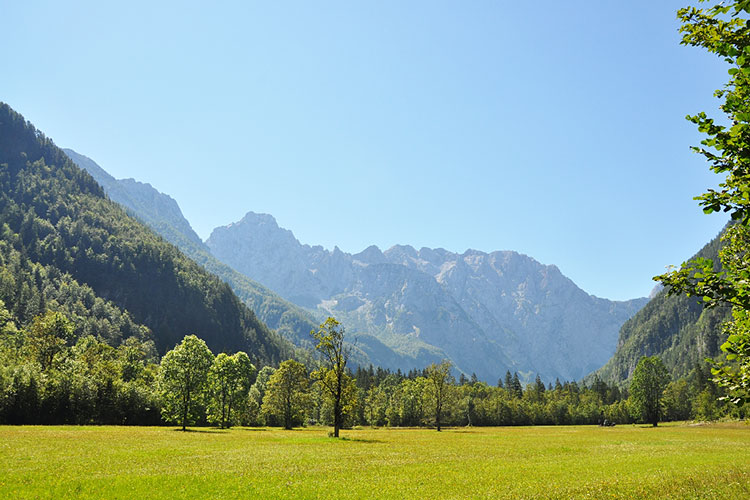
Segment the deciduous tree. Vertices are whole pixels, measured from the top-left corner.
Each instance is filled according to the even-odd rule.
[[[661,404],[663,393],[670,381],[670,375],[660,358],[656,356],[641,358],[633,374],[630,387],[630,396],[632,407],[637,414],[645,421],[656,427],[662,415]]]
[[[27,333],[27,343],[33,355],[40,364],[43,370],[47,370],[52,366],[55,356],[65,348],[67,342],[73,338],[73,326],[69,319],[63,314],[59,312],[47,311],[45,314],[34,317]]]
[[[277,370],[270,377],[263,401],[262,412],[276,416],[281,419],[286,429],[292,429],[294,424],[302,422],[309,403],[309,381],[307,371],[304,365],[294,360],[287,360],[282,362]]]
[[[451,374],[451,365],[450,361],[445,360],[438,364],[432,364],[425,370],[429,389],[428,393],[434,417],[434,421],[437,431],[441,431],[442,418],[444,409],[449,398],[450,393],[453,389],[454,380]]]
[[[210,395],[211,396],[208,408],[208,420],[213,423],[218,423],[222,429],[229,427],[236,421],[232,410],[236,411],[247,399],[255,369],[245,352],[241,351],[231,356],[223,352],[216,356],[210,369],[208,378]]]
[[[208,373],[213,362],[214,356],[204,341],[193,335],[188,335],[172,350],[167,353],[162,360],[159,381],[159,385],[163,400],[162,413],[164,419],[170,422],[181,422],[183,432],[187,425],[195,422],[199,417],[203,409]]]
[[[339,432],[342,425],[345,406],[352,403],[351,399],[356,396],[353,382],[346,369],[350,352],[344,343],[345,331],[342,325],[330,316],[319,328],[317,332],[313,330],[311,334],[317,342],[316,349],[323,355],[323,366],[313,372],[313,378],[319,381],[333,408],[334,428],[334,437],[339,437]]]

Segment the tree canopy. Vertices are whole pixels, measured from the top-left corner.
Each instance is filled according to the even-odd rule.
[[[641,358],[635,369],[630,386],[630,390],[634,413],[641,416],[644,421],[656,427],[662,416],[661,402],[663,397],[663,393],[671,378],[666,368],[660,358],[656,356]]]
[[[163,400],[162,413],[167,421],[180,423],[184,431],[189,424],[195,423],[204,400],[209,370],[213,364],[214,357],[204,341],[193,335],[188,335],[173,349],[166,354],[161,362],[160,381],[160,387]]]
[[[307,371],[304,365],[294,360],[286,360],[280,364],[279,368],[270,376],[265,394],[263,398],[263,412],[273,415],[281,419],[285,428],[290,430],[295,424],[300,425],[303,421],[305,413],[310,402],[309,391],[309,381]]]

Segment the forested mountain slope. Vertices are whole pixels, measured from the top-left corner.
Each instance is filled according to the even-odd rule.
[[[727,307],[719,307],[712,309],[705,309],[699,299],[682,295],[667,297],[667,290],[661,290],[649,303],[622,326],[615,355],[595,374],[608,383],[622,383],[631,376],[639,359],[643,356],[659,355],[674,377],[686,376],[695,365],[708,357],[715,357],[720,351],[720,346],[726,340],[721,333],[721,323],[731,317],[731,309]],[[697,252],[696,257],[711,258],[716,266],[719,261],[718,252],[722,246],[719,235]]]
[[[291,355],[291,346],[266,327],[235,295],[229,286],[203,269],[138,221],[128,216],[120,206],[106,198],[102,187],[87,173],[76,166],[62,150],[7,105],[0,102],[0,225],[7,262],[13,260],[14,251],[30,266],[38,265],[50,275],[68,276],[80,286],[88,288],[105,303],[128,312],[134,325],[141,324],[149,328],[160,353],[172,347],[186,334],[194,333],[204,339],[215,352],[245,350],[260,364],[275,362]],[[17,301],[10,300],[9,309],[18,307]],[[5,262],[4,272],[12,273]]]
[[[186,255],[229,284],[237,296],[251,308],[262,322],[299,345],[309,344],[311,329],[316,328],[319,323],[309,313],[282,299],[266,288],[234,270],[214,257],[187,221],[176,201],[166,194],[160,192],[148,184],[132,179],[116,179],[91,159],[70,149],[64,149],[65,153],[79,166],[92,175],[103,187],[109,198],[125,207],[129,214],[143,222],[168,241],[176,246]]]

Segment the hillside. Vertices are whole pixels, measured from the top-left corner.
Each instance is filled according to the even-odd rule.
[[[33,265],[38,265],[52,275],[68,276],[106,303],[128,313],[133,323],[147,326],[160,353],[169,349],[186,334],[195,333],[206,341],[214,352],[246,350],[256,362],[263,364],[280,361],[291,353],[291,346],[271,331],[235,296],[230,287],[192,261],[141,223],[127,215],[121,207],[107,198],[101,186],[87,173],[76,166],[62,150],[7,105],[0,102],[0,213],[1,241]]]
[[[725,340],[721,333],[721,323],[730,318],[731,308],[719,307],[712,309],[705,309],[699,299],[682,295],[669,297],[666,290],[660,290],[647,305],[624,324],[621,328],[615,354],[602,368],[595,372],[603,381],[619,383],[626,381],[632,374],[639,359],[643,356],[659,355],[674,377],[686,376],[695,365],[708,357],[712,358],[720,354],[720,346]],[[712,259],[716,265],[721,244],[719,235],[701,249],[695,256]]]
[[[324,318],[323,314],[316,315],[283,299],[267,288],[242,274],[217,259],[194,231],[184,216],[177,202],[167,194],[159,192],[149,184],[130,179],[115,179],[93,160],[70,149],[64,149],[65,153],[79,166],[91,174],[103,187],[108,197],[124,207],[129,214],[143,222],[168,241],[178,247],[183,253],[228,284],[239,298],[255,313],[262,322],[296,345],[305,348],[312,347],[310,331],[317,328]],[[352,363],[360,365],[373,365],[394,369],[411,367],[410,359],[396,352],[371,335],[360,334],[354,339]],[[443,358],[443,352],[419,360],[419,367]]]
[[[475,373],[482,379],[494,382],[508,370],[517,370],[528,379],[538,372],[546,380],[580,378],[604,363],[613,355],[620,326],[647,302],[646,298],[623,302],[616,302],[591,296],[579,288],[554,266],[545,266],[531,258],[514,252],[487,253],[471,250],[459,254],[440,249],[415,249],[409,246],[397,246],[383,252],[374,245],[355,255],[299,243],[291,232],[278,226],[272,216],[250,212],[239,222],[215,229],[206,243],[214,255],[240,272],[272,289],[288,300],[308,309],[332,314],[357,330],[376,336],[389,347],[417,361],[448,356],[462,372]]]
[[[310,314],[285,301],[266,288],[235,271],[215,258],[189,224],[175,200],[169,196],[158,191],[149,184],[130,179],[115,179],[93,160],[70,149],[64,149],[65,153],[81,168],[87,171],[104,189],[109,198],[123,206],[130,215],[140,220],[165,239],[177,247],[187,256],[229,284],[237,296],[251,308],[262,322],[299,345],[303,345],[310,340],[309,332],[319,324]]]

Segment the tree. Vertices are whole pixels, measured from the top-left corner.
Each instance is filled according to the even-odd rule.
[[[630,396],[633,409],[642,419],[656,427],[661,416],[661,400],[665,389],[670,381],[670,376],[661,359],[657,356],[642,357],[638,363],[633,375],[630,387]]]
[[[200,415],[204,399],[207,379],[214,357],[211,351],[203,340],[194,335],[187,335],[180,344],[166,354],[162,360],[160,373],[159,384],[163,400],[162,415],[168,422],[180,422],[184,432],[187,425],[195,422]]]
[[[67,342],[73,338],[73,326],[69,319],[63,314],[59,312],[47,311],[45,314],[34,317],[27,333],[27,340],[30,350],[41,366],[43,371],[48,369],[52,366],[55,356],[65,348]]]
[[[307,371],[304,365],[294,360],[286,360],[280,364],[279,368],[271,375],[263,401],[262,409],[264,413],[274,415],[282,419],[285,429],[292,429],[294,423],[302,423],[306,409],[309,405],[309,384]]]
[[[519,378],[517,372],[514,372],[509,389],[514,397],[521,399],[523,395],[523,391],[521,383]]]
[[[750,246],[750,138],[750,34],[748,30],[750,3],[746,0],[737,0],[726,2],[713,2],[709,7],[700,9],[693,7],[678,10],[678,16],[681,21],[682,44],[701,47],[722,58],[730,65],[728,84],[714,94],[722,100],[720,108],[726,116],[727,126],[717,124],[703,112],[686,118],[698,126],[699,131],[707,135],[701,146],[692,148],[708,160],[711,170],[725,177],[718,190],[711,189],[696,198],[705,213],[724,212],[730,214],[733,223],[728,226],[722,238],[725,244],[720,253],[721,268],[709,259],[699,258],[682,264],[680,268],[656,277],[668,288],[670,294],[681,293],[701,297],[708,308],[723,304],[731,304],[733,318],[725,327],[728,338],[721,348],[726,354],[726,361],[716,364],[712,371],[718,383],[726,389],[732,402],[740,406],[750,399],[750,255],[747,251]]]
[[[12,314],[8,311],[4,302],[0,299],[0,336],[9,335],[15,335],[17,332],[17,328],[13,319]]]
[[[426,378],[428,379],[430,388],[429,395],[431,396],[432,408],[434,411],[434,420],[437,431],[441,431],[443,412],[445,406],[454,382],[451,372],[451,363],[447,359],[438,364],[431,364],[426,370]]]
[[[271,375],[277,370],[271,366],[265,366],[259,370],[255,381],[249,391],[247,401],[247,414],[248,420],[251,425],[262,425],[268,422],[264,422],[264,415],[262,412],[262,405],[263,401]]]
[[[316,348],[323,356],[323,366],[313,372],[313,376],[322,386],[325,394],[333,408],[334,426],[334,437],[338,438],[340,429],[343,423],[343,418],[345,407],[356,394],[353,382],[346,369],[350,353],[349,348],[344,345],[345,330],[338,321],[330,316],[325,322],[321,324],[317,332],[313,330],[311,334],[317,342]]]
[[[211,398],[208,409],[208,420],[213,423],[218,423],[222,429],[231,426],[234,421],[232,411],[237,409],[247,399],[251,380],[255,373],[255,369],[245,352],[241,351],[231,356],[223,352],[216,356],[210,369],[208,379]]]

